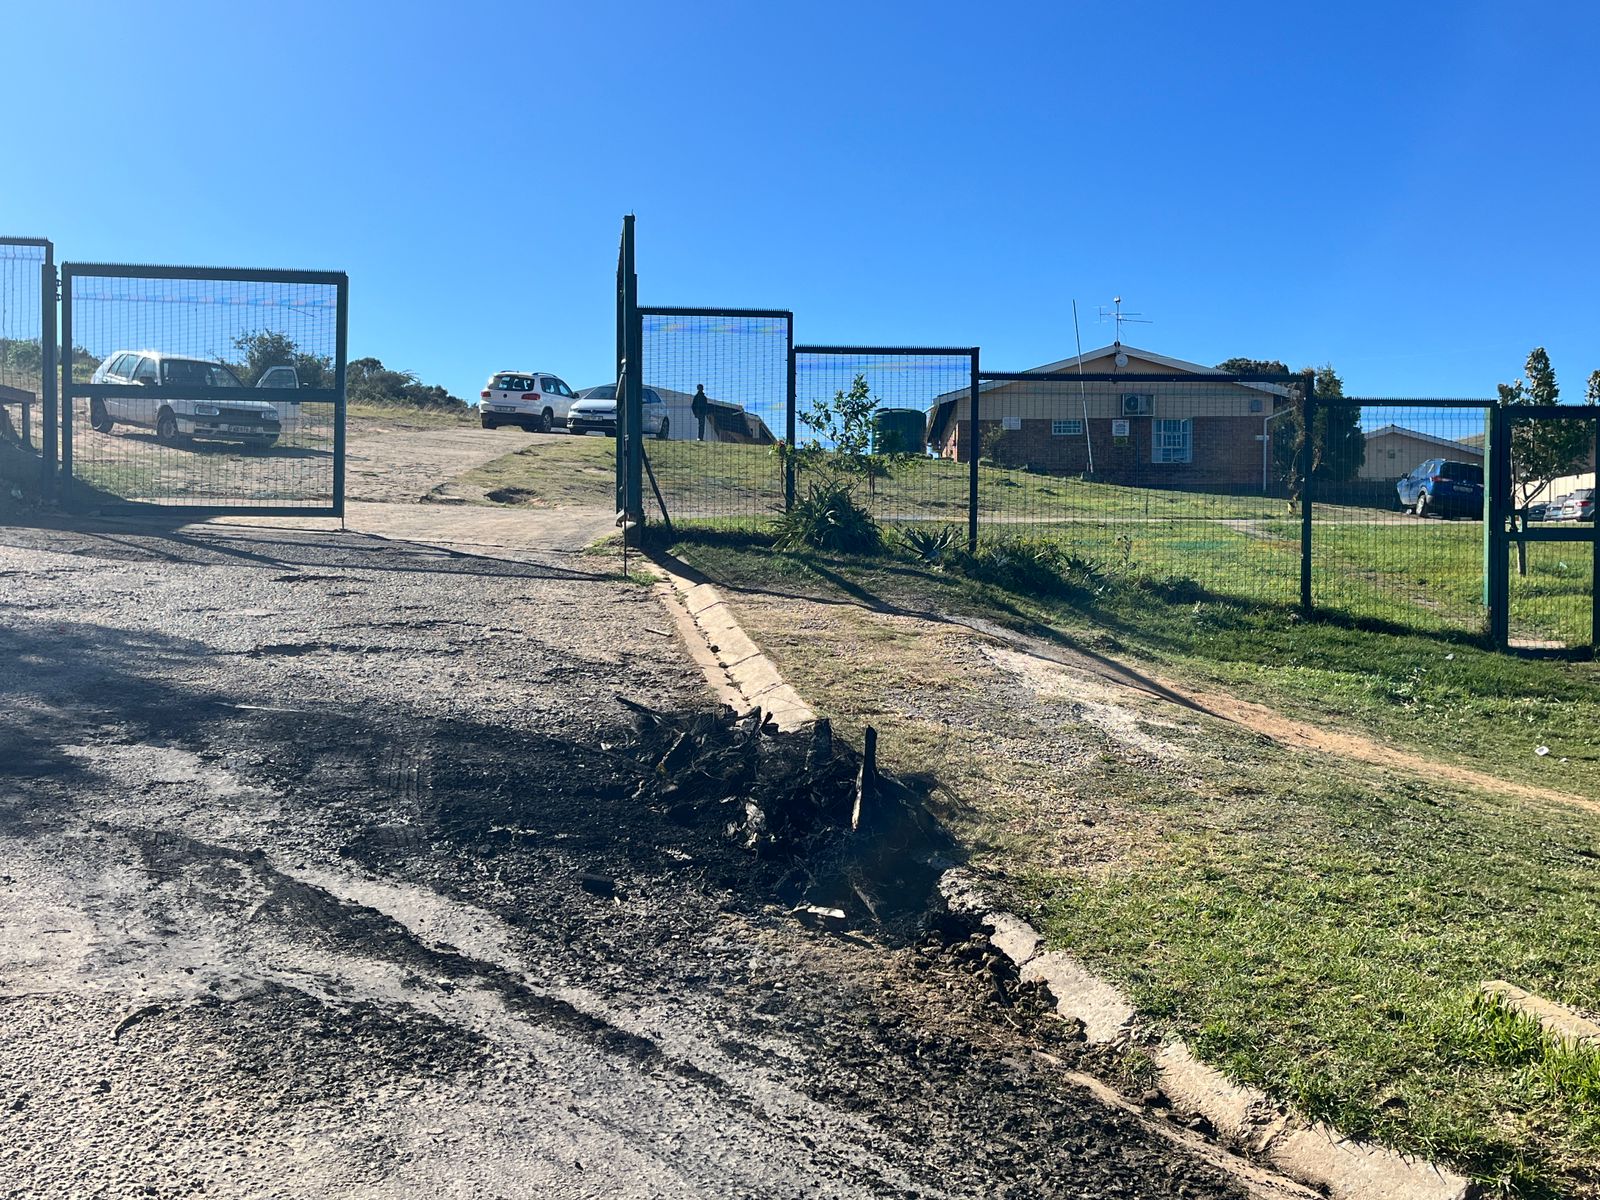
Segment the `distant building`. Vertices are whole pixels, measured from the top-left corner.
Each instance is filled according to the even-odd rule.
[[[1115,381],[997,381],[981,384],[980,428],[974,441],[967,390],[940,395],[928,411],[928,442],[936,456],[959,461],[991,453],[1000,464],[1063,474],[1089,473],[1110,482],[1183,488],[1263,491],[1272,475],[1269,421],[1290,402],[1290,389],[1279,385],[1174,378],[1170,383],[1159,380]],[[1223,371],[1129,346],[1115,344],[1032,369],[1031,374],[1074,373],[1114,375],[1227,375]]]
[[[1455,441],[1392,424],[1366,432],[1365,456],[1357,477],[1363,480],[1393,482],[1408,474],[1420,464],[1431,458],[1446,458],[1461,462],[1481,464],[1483,460],[1481,441],[1475,446],[1471,440]]]

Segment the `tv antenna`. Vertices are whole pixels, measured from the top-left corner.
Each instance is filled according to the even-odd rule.
[[[1122,307],[1122,298],[1118,296],[1113,298],[1113,306],[1109,311],[1103,304],[1098,308],[1100,324],[1109,320],[1114,322],[1116,328],[1115,343],[1120,348],[1123,323],[1154,323],[1149,319],[1143,318],[1140,312],[1123,312]],[[1126,365],[1125,361],[1118,361],[1118,366]],[[1119,351],[1118,360],[1123,358]]]

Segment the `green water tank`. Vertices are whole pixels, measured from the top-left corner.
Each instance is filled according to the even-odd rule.
[[[926,416],[921,410],[909,408],[876,409],[872,418],[872,452],[883,454],[923,454],[926,447]]]

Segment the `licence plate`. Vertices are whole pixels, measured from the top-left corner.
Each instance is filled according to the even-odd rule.
[[[504,413],[513,413],[517,411],[515,406],[508,406],[496,405],[494,407],[494,411]]]
[[[220,427],[222,432],[241,434],[260,434],[264,431],[259,427],[236,425],[224,425]]]

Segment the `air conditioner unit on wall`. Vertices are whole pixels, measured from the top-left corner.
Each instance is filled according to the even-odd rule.
[[[1153,396],[1146,394],[1122,394],[1121,399],[1121,412],[1124,417],[1143,416],[1150,416],[1153,410]]]

